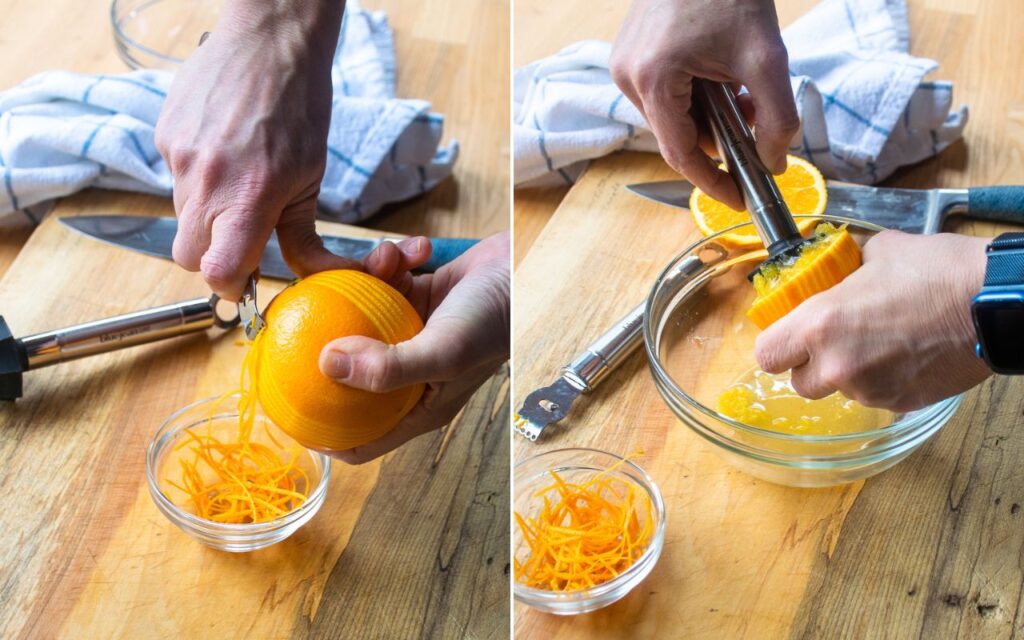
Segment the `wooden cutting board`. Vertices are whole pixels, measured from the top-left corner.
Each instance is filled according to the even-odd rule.
[[[590,396],[579,399],[570,416],[534,444],[515,438],[514,459],[560,447],[591,446],[625,454],[641,448],[640,463],[661,486],[668,510],[665,551],[650,577],[621,601],[596,613],[564,619],[514,604],[516,638],[763,637],[1001,638],[1024,632],[1024,573],[1019,562],[1024,550],[1024,390],[1023,382],[998,376],[968,393],[956,417],[934,438],[897,467],[866,481],[832,489],[807,490],[776,486],[749,477],[722,462],[708,444],[675,419],[654,388],[643,354],[637,354]],[[627,183],[674,178],[671,171],[654,155],[620,153],[595,162],[561,202],[539,234],[514,273],[514,406],[531,390],[554,380],[559,368],[643,298],[669,259],[698,237],[688,213],[642,200],[623,190]],[[970,104],[971,118],[964,143],[891,179],[892,185],[921,187],[1024,183],[1023,79],[1016,70],[992,61],[1024,56],[1020,37],[1024,19],[1011,2],[974,3],[911,2],[913,52],[940,60],[937,78],[955,81],[956,100]],[[1003,229],[978,222],[955,225],[960,232],[992,235]],[[577,38],[609,35],[575,32],[593,21],[554,22]],[[545,24],[539,21],[516,28],[541,41]],[[554,51],[563,43],[549,26],[545,46]]]
[[[326,503],[316,517],[288,540],[262,551],[242,555],[215,551],[194,542],[161,515],[148,495],[144,472],[145,448],[165,417],[184,405],[234,387],[245,348],[238,328],[225,333],[216,330],[27,372],[24,399],[0,406],[0,483],[4,497],[0,533],[8,543],[0,547],[0,637],[279,637],[449,634],[485,637],[507,627],[507,544],[508,430],[507,375],[498,375],[485,385],[449,430],[423,436],[381,460],[355,467],[335,462]],[[93,192],[58,207],[29,240],[0,283],[0,310],[16,333],[24,334],[203,295],[208,291],[200,277],[165,261],[110,247],[60,226],[56,217],[114,211],[170,215],[170,202],[150,197]],[[327,223],[322,231],[367,236],[373,231]],[[265,302],[285,283],[263,280],[259,293]]]

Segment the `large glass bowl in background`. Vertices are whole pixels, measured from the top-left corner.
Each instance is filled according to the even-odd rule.
[[[642,555],[625,571],[614,579],[585,590],[566,592],[543,590],[526,586],[513,579],[513,593],[515,600],[544,612],[562,615],[573,615],[589,612],[610,605],[626,595],[649,575],[660,557],[664,543],[665,527],[665,507],[661,492],[651,477],[635,463],[620,456],[595,449],[569,448],[544,452],[521,461],[513,468],[513,511],[524,515],[533,514],[540,508],[543,499],[535,494],[554,481],[549,471],[555,470],[566,482],[583,481],[618,464],[608,477],[624,482],[649,495],[654,531],[650,543]],[[526,543],[518,526],[513,522],[512,550],[515,558],[523,558],[527,550]],[[641,520],[646,519],[647,513],[637,513]]]
[[[111,19],[116,46],[120,56],[132,69],[155,69],[174,70],[195,50],[203,33],[212,30],[219,17],[223,0],[114,0],[111,6]]]
[[[712,444],[715,450],[729,463],[754,476],[787,486],[818,487],[842,484],[872,476],[898,463],[939,430],[954,414],[962,399],[958,395],[913,412],[893,415],[892,423],[879,429],[859,433],[825,436],[783,434],[742,424],[716,411],[718,394],[756,366],[754,343],[760,330],[744,316],[755,295],[746,277],[766,255],[762,249],[727,249],[718,238],[732,230],[753,231],[749,222],[701,240],[674,258],[656,281],[646,305],[643,330],[646,350],[658,391],[681,422]],[[883,229],[865,222],[834,217],[823,218],[836,224],[845,224],[860,244]]]
[[[199,517],[180,506],[180,501],[173,498],[176,491],[167,481],[181,472],[176,458],[188,454],[187,448],[177,448],[189,438],[185,429],[196,429],[198,433],[205,433],[208,428],[215,434],[226,438],[236,438],[238,432],[237,395],[222,400],[215,398],[198,401],[175,412],[164,422],[149,446],[146,459],[147,482],[151,496],[159,510],[172,522],[186,533],[204,544],[224,551],[245,552],[260,549],[282,541],[312,519],[324,502],[330,476],[330,458],[324,454],[303,449],[297,463],[307,474],[310,484],[306,501],[299,507],[280,517],[267,522],[244,524],[229,524],[214,522]],[[295,442],[291,438],[270,424],[268,419],[257,409],[257,428],[253,429],[253,440],[261,436],[263,422],[273,431],[275,440],[288,448]],[[261,443],[268,446],[272,443],[268,441]]]

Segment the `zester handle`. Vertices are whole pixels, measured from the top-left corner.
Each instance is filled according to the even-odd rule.
[[[225,328],[236,325],[239,319],[223,320],[216,314],[217,295],[209,297],[198,298],[28,336],[19,340],[27,361],[27,369],[34,369],[70,360],[204,330],[215,325]]]
[[[589,392],[630,355],[635,351],[642,341],[642,326],[645,304],[642,303],[633,309],[596,340],[579,356],[563,369],[562,375],[584,392]]]
[[[643,341],[643,324],[646,301],[634,308],[591,344],[585,351],[562,370],[562,376],[584,393],[589,392],[608,376],[614,369],[632,354]],[[706,267],[716,264],[726,256],[726,252],[719,248],[706,252],[706,256],[694,255],[680,262],[673,272],[664,274],[663,278],[691,278]]]
[[[694,79],[693,84],[694,97],[709,123],[721,156],[724,160],[729,174],[733,179],[751,216],[760,238],[771,257],[801,242],[802,238],[772,174],[761,161],[756,149],[755,139],[744,118],[731,88],[725,84],[703,79]]]

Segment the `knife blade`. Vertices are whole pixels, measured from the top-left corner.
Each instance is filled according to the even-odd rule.
[[[887,228],[922,234],[938,233],[947,217],[958,214],[997,222],[1024,223],[1024,187],[1012,186],[977,187],[966,189],[912,189],[860,186],[837,184],[830,181],[827,185],[828,198],[825,213],[871,222]],[[627,190],[644,198],[674,207],[687,209],[693,186],[684,179],[626,185]]]
[[[172,259],[172,243],[177,230],[177,222],[175,218],[121,215],[97,215],[59,218],[62,224],[95,239],[123,248],[165,259]],[[401,238],[363,238],[323,235],[324,246],[334,254],[359,261],[385,240],[397,241]],[[430,238],[433,250],[430,260],[417,271],[432,272],[456,258],[476,243],[476,239],[444,238]],[[265,249],[259,265],[261,276],[284,280],[293,280],[296,276],[284,261],[276,234],[274,232]]]

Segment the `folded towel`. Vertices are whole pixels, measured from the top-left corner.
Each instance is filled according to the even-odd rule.
[[[171,194],[172,178],[153,141],[154,128],[171,80],[170,73],[146,70],[119,75],[85,75],[60,71],[43,72],[0,94],[0,169],[3,173],[3,185],[0,189],[0,214],[20,209],[33,219],[36,205],[90,186],[166,195]],[[319,200],[322,215],[351,223],[372,215],[384,204],[409,198],[427,191],[450,175],[459,150],[455,140],[440,148],[444,118],[431,112],[428,101],[395,99],[395,55],[390,27],[383,12],[366,12],[353,0],[348,1],[333,69],[334,93],[326,169]]]
[[[934,61],[910,56],[906,4],[901,0],[825,0],[782,32],[790,60],[791,83],[801,120],[801,129],[792,142],[790,152],[812,160],[828,177],[859,183],[875,183],[899,168],[938,153],[961,136],[968,114],[966,106],[951,112],[953,86],[948,82],[923,82],[925,76],[938,67]],[[586,40],[570,46],[552,56],[519,69],[514,74],[514,136],[516,184],[573,183],[589,160],[620,149],[657,152],[657,143],[637,110],[614,85],[607,67],[611,44]]]

